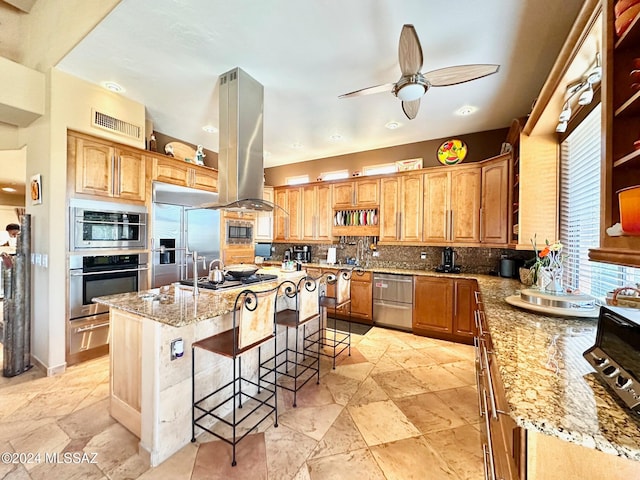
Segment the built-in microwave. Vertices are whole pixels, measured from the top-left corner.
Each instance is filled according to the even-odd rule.
[[[249,245],[253,243],[253,234],[254,222],[231,219],[226,221],[226,245]]]
[[[131,249],[146,249],[147,223],[147,212],[131,211],[118,211],[87,207],[71,207],[70,226],[71,251],[96,248]]]

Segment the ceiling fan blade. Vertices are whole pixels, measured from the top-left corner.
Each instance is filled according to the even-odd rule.
[[[391,92],[395,84],[393,83],[384,84],[365,88],[341,95],[337,98],[343,98],[350,97],[359,96],[384,92]]]
[[[438,87],[458,84],[470,81],[496,73],[499,69],[500,65],[490,64],[473,64],[469,65],[461,65],[443,68],[422,74],[433,87]]]
[[[418,113],[420,105],[420,98],[410,101],[402,101],[402,107],[405,114],[410,120],[415,118]]]
[[[419,39],[413,25],[409,24],[405,24],[402,29],[399,42],[399,64],[403,76],[408,75],[418,74],[422,68],[423,62],[423,55]]]

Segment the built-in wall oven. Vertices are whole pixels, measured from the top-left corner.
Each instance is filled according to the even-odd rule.
[[[71,364],[101,355],[108,351],[109,329],[109,320],[108,307],[91,302],[94,297],[139,291],[148,289],[148,255],[144,253],[104,255],[71,255],[69,262],[69,315],[67,328],[68,332],[68,352],[67,363]]]
[[[112,210],[102,206],[72,206],[70,220],[70,251],[98,248],[125,249],[142,249],[146,248],[147,226],[147,211]],[[108,208],[115,208],[110,204]]]
[[[226,245],[251,245],[253,242],[253,232],[254,224],[252,221],[236,220],[226,220]]]

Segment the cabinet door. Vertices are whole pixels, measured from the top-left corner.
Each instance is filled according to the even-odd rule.
[[[186,162],[181,162],[174,160],[163,158],[155,158],[154,163],[155,161],[153,179],[161,182],[179,185],[182,186],[186,186],[188,182],[189,172],[189,168]]]
[[[302,188],[292,188],[287,191],[288,214],[288,240],[301,240],[302,236],[302,227],[301,223],[302,217]]]
[[[315,238],[317,225],[316,218],[316,214],[318,210],[317,199],[317,186],[308,186],[302,188],[302,203],[301,228],[302,240],[314,240]]]
[[[401,177],[400,202],[401,207],[400,214],[400,240],[410,242],[422,242],[423,202],[423,175],[419,174]]]
[[[372,323],[372,289],[371,272],[366,272],[361,276],[354,274],[352,276],[350,293],[351,291],[351,314],[354,319],[364,320],[368,321],[365,323]]]
[[[286,188],[278,189],[274,189],[275,198],[274,203],[280,207],[280,208],[274,210],[275,220],[274,224],[275,228],[274,235],[274,240],[286,240],[286,232],[288,220],[287,219],[288,206],[287,201],[288,197]]]
[[[398,226],[399,198],[400,184],[399,180],[396,176],[395,178],[386,178],[381,180],[380,229],[379,241],[396,241],[399,236]]]
[[[451,178],[451,204],[452,241],[458,243],[476,243],[480,241],[479,222],[480,198],[481,172],[480,168],[471,168],[452,172]]]
[[[456,335],[461,335],[473,337],[475,332],[474,313],[474,309],[476,308],[474,292],[477,290],[477,284],[475,280],[462,279],[454,281],[453,333]]]
[[[508,227],[509,221],[509,204],[508,200],[509,170],[508,158],[504,160],[486,165],[482,167],[482,198],[481,221],[481,241],[485,243],[490,243],[507,244],[509,237]]]
[[[256,226],[254,236],[255,241],[271,241],[273,238],[273,224],[274,212],[258,212],[256,218]],[[270,202],[274,203],[274,189],[271,187],[265,187],[263,191],[263,199]]]
[[[117,159],[117,191],[114,192],[114,196],[124,199],[144,202],[146,190],[145,186],[146,178],[145,159],[142,154],[129,150],[119,149],[116,151]]]
[[[75,189],[76,193],[80,193],[110,197],[113,195],[113,191],[115,170],[115,153],[113,148],[104,144],[80,138],[75,138],[76,150],[76,176]]]
[[[333,220],[333,210],[331,207],[331,189],[329,185],[317,186],[317,193],[316,234],[316,239],[331,242],[332,238],[331,232]]]
[[[414,299],[413,322],[413,329],[424,330],[445,333],[452,333],[453,294],[453,281],[447,278],[439,277],[432,277],[416,276],[414,280]]]
[[[332,186],[333,194],[332,192],[333,204],[333,208],[351,207],[354,202],[354,186],[353,182],[349,181],[350,182],[339,183],[333,184]]]
[[[359,206],[375,206],[379,205],[380,198],[379,195],[379,190],[380,180],[368,180],[362,179],[354,181],[355,187],[355,203]]]
[[[449,196],[451,176],[449,172],[424,173],[423,198],[424,209],[423,226],[423,240],[426,242],[445,242],[449,240],[450,236],[449,220],[450,208],[449,204],[450,194]]]
[[[217,184],[218,176],[217,171],[212,170],[210,171],[195,167],[192,168],[191,182],[190,186],[201,190],[205,190],[213,192],[217,192]]]
[[[227,265],[247,263],[251,264],[255,262],[254,250],[253,246],[249,247],[242,246],[238,247],[235,247],[226,247],[222,249],[222,258],[223,264]]]

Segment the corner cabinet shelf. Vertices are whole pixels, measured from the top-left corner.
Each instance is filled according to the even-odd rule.
[[[379,218],[380,214],[378,206],[374,208],[338,209],[334,209],[332,232],[332,236],[379,236],[380,231]]]
[[[620,221],[619,205],[617,192],[621,189],[640,184],[640,150],[634,149],[634,142],[640,139],[640,93],[631,86],[633,81],[629,74],[634,68],[634,59],[640,56],[640,15],[637,16],[622,36],[617,39],[614,26],[615,19],[614,10],[615,0],[605,0],[603,4],[604,10],[603,69],[602,90],[603,94],[602,123],[604,127],[603,138],[604,165],[602,183],[603,194],[600,233],[600,248],[590,250],[589,256],[591,260],[640,267],[640,236],[626,236],[612,237],[607,235],[606,229]]]

